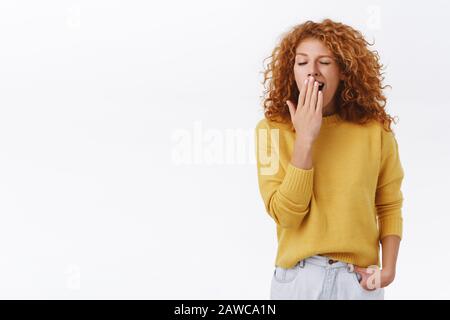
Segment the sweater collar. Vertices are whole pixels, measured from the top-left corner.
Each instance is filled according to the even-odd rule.
[[[338,112],[328,116],[323,116],[322,118],[322,122],[321,127],[329,127],[333,126],[338,123],[343,121],[343,119],[339,116]],[[291,132],[295,132],[294,126],[290,120],[285,120],[281,122],[276,121],[278,125],[284,126],[290,128]]]
[[[327,116],[323,116],[322,119],[322,126],[326,127],[331,126],[342,121],[342,119],[337,112],[333,114]]]

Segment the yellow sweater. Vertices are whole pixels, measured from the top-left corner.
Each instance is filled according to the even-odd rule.
[[[313,168],[306,170],[296,167],[291,163],[295,134],[291,123],[281,123],[263,119],[258,122],[255,131],[256,153],[259,190],[267,212],[276,224],[278,247],[275,265],[290,269],[301,259],[318,254],[329,256],[334,259],[364,267],[375,265],[381,268],[379,252],[381,239],[387,235],[396,235],[402,238],[403,223],[401,210],[403,201],[401,186],[404,174],[399,155],[397,142],[393,133],[385,131],[380,123],[375,121],[362,125],[343,120],[337,113],[323,118],[319,135],[313,144],[312,155]]]

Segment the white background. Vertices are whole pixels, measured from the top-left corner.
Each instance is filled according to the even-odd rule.
[[[395,1],[159,1],[2,1],[0,8],[0,298],[41,299],[268,299],[276,251],[275,223],[265,211],[258,189],[252,141],[253,128],[263,116],[261,104],[263,60],[268,57],[282,34],[295,25],[310,19],[317,21],[327,17],[348,24],[361,31],[379,53],[385,68],[389,113],[400,120],[394,127],[405,172],[403,187],[404,238],[401,243],[395,281],[386,288],[385,299],[450,299],[450,281],[447,276],[450,211],[448,203],[450,172],[448,81],[450,70],[450,46],[446,32],[450,27],[450,4],[446,1],[407,2]],[[197,162],[179,164],[174,157],[180,146],[176,137],[180,131],[190,135],[197,147],[189,149],[197,155]],[[224,153],[231,161],[208,163],[208,147]],[[250,137],[237,143],[221,144],[228,132]],[[244,154],[243,161],[238,161],[238,154]]]

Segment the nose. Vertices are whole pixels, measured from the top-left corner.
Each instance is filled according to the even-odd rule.
[[[315,71],[314,72],[308,73],[308,78],[310,76],[314,76],[315,77],[319,76],[319,72]]]
[[[308,78],[309,76],[318,77],[320,75],[319,72],[319,71],[316,64],[314,63],[312,63],[310,69],[308,73]]]

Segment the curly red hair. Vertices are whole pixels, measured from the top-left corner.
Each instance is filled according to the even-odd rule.
[[[388,87],[381,84],[383,79],[381,71],[383,66],[380,62],[378,52],[369,50],[368,45],[373,45],[366,41],[361,33],[347,25],[327,19],[322,20],[319,24],[309,20],[294,27],[284,35],[279,44],[272,52],[272,60],[264,74],[263,84],[270,80],[268,89],[263,92],[266,97],[263,103],[265,117],[270,120],[291,124],[290,114],[285,100],[297,101],[299,93],[294,77],[293,68],[295,60],[295,49],[302,40],[308,38],[314,38],[322,41],[334,55],[341,71],[345,74],[335,94],[336,100],[337,113],[345,120],[360,124],[364,124],[371,120],[379,121],[387,131],[391,131],[391,123],[394,119],[385,112],[386,98],[382,90]]]

